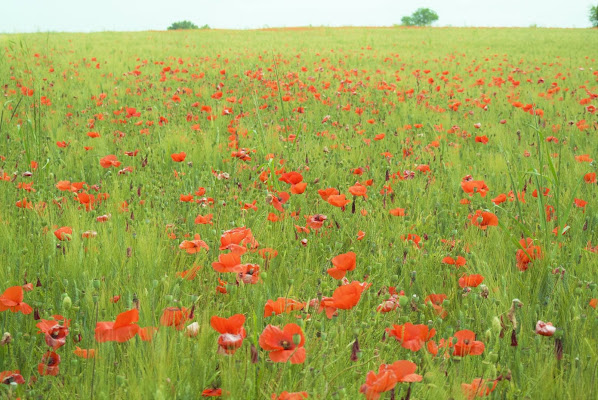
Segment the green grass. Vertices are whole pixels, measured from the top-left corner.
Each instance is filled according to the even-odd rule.
[[[597,157],[598,116],[585,107],[598,105],[598,98],[579,104],[598,90],[595,55],[589,50],[598,47],[598,39],[592,30],[504,29],[305,28],[280,30],[0,35],[0,82],[4,96],[0,108],[0,168],[9,178],[0,182],[0,254],[3,289],[29,282],[42,284],[24,297],[42,319],[58,313],[72,320],[66,344],[56,351],[61,357],[59,376],[39,376],[37,365],[48,348],[32,314],[0,312],[0,330],[12,334],[13,342],[0,348],[0,371],[19,369],[28,384],[0,387],[0,398],[195,399],[208,387],[221,387],[230,399],[270,398],[272,393],[305,391],[314,399],[358,398],[368,372],[398,360],[413,360],[423,382],[411,384],[411,398],[465,398],[460,384],[502,376],[491,398],[595,398],[598,366],[598,315],[588,302],[598,296],[595,283],[598,256],[585,248],[597,245],[596,184],[583,183],[583,175],[596,170],[595,163],[576,162],[574,155]],[[263,318],[265,301],[285,296],[302,301],[330,296],[340,284],[326,273],[334,256],[351,251],[357,254],[357,267],[347,278],[372,283],[352,310],[342,310],[331,320],[314,308]],[[413,353],[388,336],[382,340],[386,328],[408,322],[436,328],[435,341],[467,328],[486,346],[481,356],[434,358],[425,348]],[[258,285],[237,285],[234,274],[213,271],[222,232],[242,225],[251,229],[260,246],[276,249],[279,255],[266,265],[256,251],[244,254],[242,263],[258,263],[263,270]],[[304,329],[307,358],[304,364],[271,363],[257,341],[267,324],[282,326],[294,322]],[[160,327],[149,343],[137,336],[126,343],[97,343],[94,338],[95,322],[110,321],[139,304],[139,326]],[[212,315],[226,317],[244,313],[247,338],[234,356],[217,355],[218,333],[209,326]],[[160,317],[165,307],[193,305],[200,332],[192,339],[171,327],[160,326]],[[291,192],[275,173],[284,164],[285,171],[299,171],[308,185],[304,194],[292,195],[281,214],[266,202],[271,190]],[[351,200],[348,187],[372,178],[367,199],[356,198],[356,213],[329,205],[316,191],[334,186]],[[87,183],[89,194],[108,193],[110,197],[87,212],[70,194],[54,187],[61,180]],[[522,272],[516,268],[520,238],[533,237],[545,255]],[[405,291],[409,303],[387,314],[377,313],[376,306],[389,298],[388,286]],[[479,209],[496,213],[500,224],[484,231],[471,225],[467,217]],[[459,184],[467,174],[489,186],[487,197],[465,195]],[[298,233],[294,225],[306,226],[304,215],[326,214],[327,218],[321,233]],[[456,283],[463,273],[484,275],[487,299],[479,286],[466,293]],[[211,249],[191,255],[180,250],[178,245],[198,232]],[[239,148],[250,149],[251,162],[236,159],[228,145],[231,125],[237,131]],[[431,293],[448,295],[444,320],[424,300]],[[511,346],[511,325],[506,316],[515,298],[524,305],[516,311],[518,346]],[[179,196],[197,191],[203,186],[214,205],[180,202]],[[510,200],[495,207],[492,197],[526,189],[525,203]],[[535,334],[537,320],[550,321],[559,329],[553,338]],[[447,255],[467,258],[465,271],[440,262]],[[117,168],[102,169],[99,159],[113,153],[123,164]],[[72,241],[59,241],[52,233],[61,226],[73,227]],[[82,359],[72,354],[75,347],[98,350],[96,359]],[[175,274],[201,264],[197,277],[187,282]],[[540,118],[510,104],[517,101],[544,111]],[[401,238],[411,232],[423,238],[420,250]],[[194,225],[195,216],[212,213],[214,225]],[[126,118],[113,112],[134,106],[141,117]],[[351,346],[357,338],[361,349],[357,362],[350,361]],[[554,206],[558,220],[545,221],[545,204]],[[415,171],[414,179],[385,178],[407,170]],[[531,197],[536,188],[550,187],[549,197]],[[563,342],[563,359],[555,357],[555,338]],[[397,384],[396,398],[406,397],[408,384]],[[184,163],[172,162],[171,153],[187,152]],[[226,296],[216,291],[219,278],[228,282]],[[14,206],[25,197],[34,204],[31,210]],[[389,209],[406,208],[405,217],[391,217]],[[257,210],[240,211],[242,204],[256,200]],[[266,185],[259,180],[260,172],[270,169],[271,177]],[[210,122],[200,106],[210,106],[216,118]],[[584,209],[571,206],[574,197],[588,201]],[[251,363],[251,345],[258,347],[259,362]],[[34,193],[19,189],[17,184],[33,182]],[[552,229],[570,227],[564,236],[556,238]],[[415,167],[427,163],[432,171],[424,175]],[[98,231],[94,239],[80,237],[87,230]],[[476,135],[489,137],[486,145],[473,141]],[[379,193],[386,184],[393,188],[392,196]],[[218,179],[212,171],[229,173],[230,179]],[[440,239],[458,241],[452,251]],[[31,96],[22,96],[21,86],[34,90]],[[97,216],[112,214],[106,223],[98,223]],[[270,212],[282,218],[276,223],[267,219]],[[350,172],[357,167],[365,168],[362,177]],[[453,101],[462,102],[456,112],[448,107]],[[500,315],[507,325],[500,338]],[[211,98],[221,85],[222,99]],[[221,115],[224,107],[232,107],[232,115]],[[558,143],[546,142],[548,136],[558,137]],[[139,149],[135,158],[123,153]],[[127,165],[134,172],[118,174]],[[358,242],[359,229],[367,235]]]

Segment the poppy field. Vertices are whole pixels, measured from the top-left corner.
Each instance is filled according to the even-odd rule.
[[[0,200],[0,399],[195,399],[205,397],[241,399],[469,399],[480,397],[514,399],[589,399],[598,397],[598,233],[596,158],[598,154],[598,37],[593,30],[511,29],[296,28],[249,31],[221,31],[0,35]]]

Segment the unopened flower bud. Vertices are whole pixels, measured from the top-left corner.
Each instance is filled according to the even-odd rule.
[[[185,335],[189,337],[196,337],[199,333],[199,323],[197,322],[193,322],[186,327]]]

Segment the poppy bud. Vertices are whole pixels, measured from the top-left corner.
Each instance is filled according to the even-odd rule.
[[[5,332],[3,335],[1,340],[0,341],[0,346],[2,346],[10,344],[12,340],[12,336],[9,332]]]
[[[495,364],[498,360],[498,354],[494,353],[495,352],[490,352],[487,357],[487,359],[490,363]]]
[[[126,383],[126,377],[122,376],[123,375],[118,375],[116,378],[116,383],[120,386],[124,386]]]
[[[258,361],[258,352],[256,346],[253,344],[251,344],[251,363],[256,364]]]
[[[399,304],[401,307],[405,307],[409,303],[409,299],[405,296],[400,296],[399,299]]]
[[[173,301],[173,296],[171,295],[166,295],[165,294],[164,299],[169,303]]]
[[[298,346],[301,342],[301,335],[298,334],[294,334],[293,337],[293,343]]]
[[[199,333],[199,323],[197,322],[193,322],[186,327],[185,335],[189,337],[196,337]]]
[[[354,342],[353,342],[351,355],[350,358],[351,361],[357,361],[361,352],[360,349],[358,339],[356,338]]]
[[[101,284],[100,280],[96,279],[95,278],[92,282],[92,286],[96,289],[99,289],[101,285]]]
[[[62,306],[63,310],[67,311],[71,309],[72,305],[72,301],[70,297],[69,296],[65,294],[62,301]]]

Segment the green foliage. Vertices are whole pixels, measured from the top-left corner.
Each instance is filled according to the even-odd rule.
[[[593,6],[590,8],[589,19],[592,24],[593,27],[598,27],[598,5],[594,6]]]
[[[184,30],[195,29],[199,29],[199,27],[190,21],[185,20],[183,21],[175,22],[166,29],[171,30]],[[207,25],[201,28],[204,29]]]
[[[410,16],[404,16],[401,20],[402,25],[407,26],[428,26],[439,19],[438,14],[434,11],[428,8],[419,8]]]
[[[0,35],[0,48],[8,49],[0,65],[4,98],[0,105],[0,272],[0,297],[7,288],[33,282],[23,300],[37,311],[27,315],[0,310],[0,337],[8,331],[12,343],[0,347],[0,372],[19,370],[28,384],[0,385],[0,399],[196,399],[204,389],[220,386],[230,399],[265,399],[285,391],[308,391],[310,399],[366,399],[360,391],[368,372],[398,360],[413,360],[423,382],[396,384],[394,398],[465,399],[462,386],[482,377],[495,391],[486,399],[597,399],[598,312],[588,304],[598,297],[598,185],[583,180],[596,169],[595,100],[581,86],[596,92],[587,48],[598,48],[595,30],[511,29],[374,30],[317,28],[269,31],[211,31],[199,50],[197,35],[140,32],[84,34]],[[417,353],[404,347],[384,330],[407,322],[434,327],[436,344],[467,328],[486,346],[483,355],[456,357],[447,345],[433,358],[424,345]],[[371,283],[353,310],[342,309],[330,320],[312,300],[331,296],[340,284],[327,273],[332,257],[350,251],[357,253],[356,267],[346,278]],[[238,273],[218,273],[211,265],[219,259],[222,231],[242,226],[249,227],[260,246],[242,255],[242,262],[261,266],[259,284],[238,283]],[[293,321],[303,328],[307,358],[303,365],[272,363],[258,341],[267,324],[282,326]],[[37,334],[35,315],[47,320],[58,313],[72,321],[65,345],[55,350],[61,357],[59,376],[41,376],[37,367],[48,348],[44,334]],[[137,336],[125,343],[95,341],[96,326],[134,307],[139,307],[139,327],[160,327],[150,343]],[[219,333],[210,326],[211,316],[227,317],[244,313],[247,336],[235,355],[217,354]],[[324,201],[317,191],[334,187],[346,195],[350,185],[372,179],[366,197],[357,197],[343,210]],[[200,324],[197,337],[160,323],[163,310],[174,307],[194,308],[192,321]],[[299,171],[308,185],[303,194],[291,195],[280,214],[271,204],[277,193],[293,190],[276,172]],[[265,303],[281,296],[312,303],[309,309],[264,318]],[[521,271],[516,267],[522,238],[530,237],[545,255]],[[460,182],[468,175],[488,183],[487,195],[464,193]],[[191,255],[179,247],[197,233],[211,248]],[[391,313],[375,312],[390,297],[389,286],[406,292]],[[474,227],[476,209],[496,214],[500,226]],[[297,231],[307,215],[327,215],[319,231]],[[483,286],[464,290],[457,282],[464,273],[484,275]],[[535,334],[537,320],[550,321],[559,329],[553,338]],[[446,294],[444,319],[425,297],[431,294]],[[99,159],[114,154],[123,165],[104,169]],[[69,240],[60,241],[53,232],[63,226],[73,227]],[[75,346],[97,351],[95,359],[78,358]],[[266,263],[258,250],[275,248],[279,255]],[[460,255],[468,260],[462,268],[441,262]],[[213,225],[194,223],[198,215],[212,214]],[[176,163],[170,154],[186,151],[185,162]],[[420,248],[405,239],[410,234],[421,236]],[[346,48],[342,54],[321,55],[329,48]],[[194,194],[194,202],[181,202],[180,195]],[[573,205],[576,198],[588,201],[584,209]],[[406,209],[402,217],[388,213],[398,207]],[[84,193],[97,200],[84,207]],[[502,193],[506,200],[498,205],[491,200]],[[222,99],[213,96],[222,81]],[[232,75],[250,69],[240,80]],[[98,61],[80,62],[92,54]],[[141,53],[147,62],[133,62]],[[547,79],[560,73],[568,79]],[[475,140],[487,134],[488,143]]]

